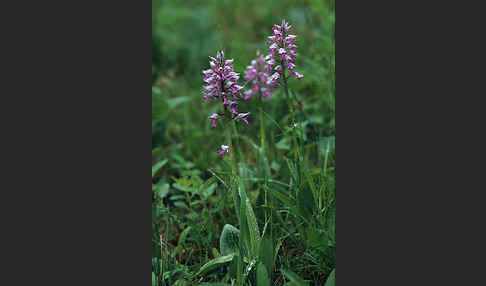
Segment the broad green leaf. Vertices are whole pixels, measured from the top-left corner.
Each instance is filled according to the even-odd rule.
[[[212,249],[212,253],[214,258],[220,257],[221,255],[216,248],[213,247]]]
[[[270,282],[267,270],[264,264],[263,263],[259,263],[257,269],[257,286],[270,286]]]
[[[312,227],[307,227],[305,231],[306,241],[306,242],[309,247],[317,249],[323,252],[325,252],[328,247],[328,237],[324,231],[316,229]]]
[[[156,193],[159,199],[163,199],[169,193],[170,185],[167,183],[163,183],[161,184],[157,184],[156,187]]]
[[[264,188],[279,200],[283,203],[285,207],[289,208],[293,213],[297,213],[297,209],[295,204],[295,200],[289,196],[283,193],[276,190],[271,189],[266,186],[263,186]]]
[[[246,198],[246,210],[247,222],[249,230],[252,253],[256,256],[258,255],[260,244],[260,235],[257,221],[250,202],[248,198]]]
[[[320,138],[319,143],[318,141],[319,152],[322,154],[320,155],[324,155],[327,153],[331,152],[335,147],[335,137],[333,136],[328,137]]]
[[[289,137],[285,137],[275,144],[275,146],[276,148],[282,150],[290,150],[290,142]]]
[[[268,273],[273,273],[274,267],[274,247],[271,238],[265,234],[261,241],[260,250],[259,260],[264,264]]]
[[[173,183],[172,186],[174,188],[181,191],[186,192],[193,192],[193,188],[192,188],[188,186],[184,186],[177,183]]]
[[[308,220],[310,220],[313,214],[313,210],[315,209],[314,197],[311,190],[309,188],[303,187],[297,189],[296,198],[297,203],[297,207],[301,216]]]
[[[154,176],[157,172],[159,170],[168,162],[168,159],[165,159],[155,164],[152,168],[152,177],[154,177]]]
[[[174,201],[174,206],[181,208],[187,209],[187,207],[185,203],[181,201],[176,201],[175,203]]]
[[[188,226],[184,231],[183,230],[181,234],[180,234],[178,242],[178,246],[184,244],[187,237],[187,236],[191,230],[193,228],[190,226]]]
[[[179,237],[178,244],[175,250],[175,253],[180,254],[181,254],[183,249],[186,238],[188,234],[192,228],[193,227],[189,226],[183,231],[182,232]]]
[[[223,228],[220,238],[220,249],[221,255],[227,255],[238,251],[238,245],[239,233],[240,231],[232,225],[226,224]]]
[[[202,194],[204,198],[207,198],[213,194],[217,186],[217,183],[214,183],[212,184],[203,191]]]
[[[325,285],[326,286],[335,286],[335,268],[334,268],[328,277],[326,282]]]
[[[302,278],[292,271],[287,269],[283,269],[282,267],[281,271],[284,276],[297,286],[307,286],[309,285],[308,282],[304,281]]]
[[[204,275],[210,272],[227,263],[231,262],[235,254],[233,252],[232,254],[221,256],[210,261],[203,265],[200,269],[200,270],[195,274],[199,276]]]
[[[306,171],[308,172],[304,172],[305,176],[311,190],[313,196],[314,202],[316,202],[318,201],[318,197],[317,188],[311,175],[309,174],[310,172]]]
[[[271,164],[271,169],[275,170],[277,173],[280,169],[280,164],[276,163],[278,162],[273,161]]]

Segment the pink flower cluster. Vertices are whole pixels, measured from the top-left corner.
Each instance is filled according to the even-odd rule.
[[[267,73],[271,73],[273,65],[276,65],[274,69],[276,72],[269,77],[267,81],[267,85],[279,85],[279,79],[283,71],[283,67],[285,67],[290,71],[287,77],[294,77],[300,79],[304,76],[295,71],[295,57],[297,56],[296,47],[297,49],[296,40],[296,35],[289,34],[291,27],[284,19],[281,25],[275,25],[272,27],[273,35],[268,37],[269,53],[265,58],[267,64],[266,69]]]
[[[203,101],[205,102],[209,99],[220,99],[224,107],[224,111],[228,111],[233,115],[232,120],[240,119],[248,125],[247,116],[248,118],[249,113],[241,113],[237,110],[238,104],[238,96],[242,96],[241,90],[243,87],[238,84],[239,74],[234,71],[233,64],[233,59],[224,60],[224,52],[222,51],[217,52],[216,58],[210,56],[210,67],[212,68],[203,71],[204,76],[203,81],[205,82],[203,95]],[[224,116],[216,113],[208,117],[211,122],[211,127],[217,127],[216,121]]]
[[[248,115],[251,113],[240,113],[238,110],[238,96],[242,97],[241,89],[244,88],[238,84],[239,74],[234,71],[233,64],[233,59],[224,60],[224,51],[218,51],[216,57],[210,57],[210,67],[212,68],[203,71],[204,76],[203,81],[205,82],[203,96],[203,102],[205,102],[209,99],[220,99],[225,111],[223,114],[214,113],[207,118],[211,121],[211,127],[217,127],[217,120],[225,116],[231,117],[228,120],[241,120],[248,126]],[[229,152],[229,147],[222,145],[222,149],[218,151],[218,156],[221,156]]]
[[[243,78],[247,80],[246,85],[250,82],[251,88],[245,91],[244,99],[250,99],[254,95],[260,93],[263,98],[268,98],[272,97],[273,91],[273,87],[266,84],[269,77],[267,65],[263,55],[260,55],[260,51],[257,51],[257,56],[245,70],[245,77]]]

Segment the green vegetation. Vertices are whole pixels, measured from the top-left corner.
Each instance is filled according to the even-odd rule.
[[[335,73],[334,1],[313,0],[295,1],[197,1],[193,0],[177,1],[152,0],[152,234],[152,285],[327,285],[334,285],[335,273]],[[239,82],[243,83],[244,70],[255,57],[258,49],[265,55],[269,50],[265,44],[274,24],[280,24],[284,18],[292,25],[292,33],[298,36],[296,69],[305,76],[300,82],[296,79],[289,80],[290,103],[295,112],[294,128],[284,87],[276,88],[273,97],[263,100],[262,112],[257,99],[239,101],[239,109],[250,113],[249,124],[230,124],[233,146],[231,154],[237,163],[233,174],[229,156],[218,157],[216,152],[225,141],[224,127],[211,128],[207,116],[219,111],[221,105],[211,101],[202,104],[203,70],[209,68],[208,56],[215,56],[217,51],[224,50],[226,58],[233,58],[235,71],[242,74]]]

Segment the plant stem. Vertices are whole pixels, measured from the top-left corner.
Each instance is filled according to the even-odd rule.
[[[228,143],[229,149],[231,166],[232,170],[232,174],[236,176],[236,162],[235,162],[233,146],[232,142],[231,123],[231,119],[228,119],[226,125],[225,130],[226,128],[226,135]],[[228,115],[227,118],[231,118],[228,116],[232,116],[229,114]]]
[[[259,103],[259,112],[260,128],[261,146],[262,152],[266,151],[265,150],[265,130],[264,121],[263,106],[263,102],[262,97],[260,92]]]
[[[281,65],[282,67],[282,74],[286,96],[287,102],[291,115],[291,123],[292,137],[294,148],[294,153],[295,159],[297,159],[298,153],[298,147],[295,129],[296,128],[295,121],[295,114],[292,102],[292,100],[289,94],[287,81],[286,72],[286,68],[282,61]]]

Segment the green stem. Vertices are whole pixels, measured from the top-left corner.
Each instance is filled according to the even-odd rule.
[[[226,135],[228,143],[230,156],[230,161],[233,175],[236,175],[236,162],[235,162],[233,146],[232,142],[231,123],[231,119],[228,119],[225,127],[226,131]],[[229,118],[231,117],[227,117],[232,115],[227,114],[229,115],[225,117]]]
[[[295,127],[296,129],[295,120],[295,114],[292,102],[292,100],[289,94],[287,81],[286,72],[286,68],[282,61],[281,65],[282,67],[282,74],[286,96],[287,102],[291,115],[291,123],[292,137],[294,148],[294,155],[297,160],[298,152],[298,145],[297,141]]]
[[[262,152],[264,152],[265,148],[265,129],[264,122],[263,105],[263,101],[260,93],[259,104],[259,112],[260,128],[261,146]]]

